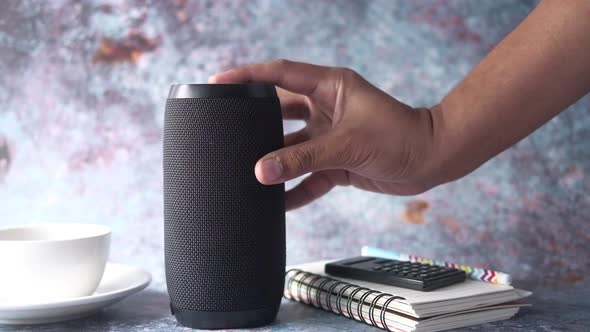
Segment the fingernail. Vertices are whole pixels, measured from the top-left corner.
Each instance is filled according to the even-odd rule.
[[[268,181],[273,181],[278,179],[281,177],[283,170],[282,165],[278,159],[276,158],[265,159],[261,164],[262,172],[264,176],[264,178]]]

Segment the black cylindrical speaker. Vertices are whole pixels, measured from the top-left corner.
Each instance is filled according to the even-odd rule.
[[[280,105],[274,86],[265,84],[188,84],[172,86],[166,103],[163,147],[165,250],[166,278],[173,313],[181,324],[189,327],[209,329],[251,327],[263,325],[273,321],[279,308],[284,284],[285,262],[285,222],[284,185],[262,185],[256,179],[254,169],[257,160],[270,152],[283,147],[283,132]]]

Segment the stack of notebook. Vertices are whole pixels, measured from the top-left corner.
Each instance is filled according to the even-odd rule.
[[[284,296],[289,299],[305,303],[368,324],[391,331],[437,331],[508,319],[515,315],[521,307],[526,305],[514,301],[530,296],[530,292],[516,289],[511,286],[499,285],[472,280],[428,292],[417,291],[408,289],[348,279],[329,277],[324,273],[324,265],[329,261],[322,261],[289,267],[286,277]]]

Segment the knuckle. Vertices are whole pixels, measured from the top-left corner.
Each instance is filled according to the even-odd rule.
[[[351,154],[355,149],[356,148],[354,148],[356,144],[353,138],[352,132],[349,131],[344,133],[340,135],[339,140],[338,148],[336,149],[338,154],[341,155],[347,156]]]
[[[342,156],[342,161],[345,165],[347,167],[351,169],[361,169],[369,166],[371,159],[374,154],[371,148],[366,146],[363,143],[365,140],[362,133],[357,129],[349,129],[339,136],[339,145],[337,151],[338,155]]]
[[[333,80],[336,85],[334,90],[339,90],[341,89],[349,91],[353,90],[357,85],[357,84],[362,78],[357,72],[352,69],[344,67],[335,67],[333,74]]]
[[[310,150],[302,148],[294,148],[290,153],[288,158],[290,162],[289,168],[291,168],[291,171],[300,172],[308,170],[313,163],[314,157]]]
[[[355,141],[353,132],[350,130],[348,130],[343,132],[338,135],[336,141],[338,142],[336,147],[335,152],[337,156],[341,156],[341,161],[347,166],[353,166],[352,162],[357,149],[356,147],[358,143]]]
[[[340,72],[341,78],[344,82],[352,82],[358,79],[359,76],[360,78],[360,75],[354,70],[353,69],[344,67],[345,68],[340,68]]]

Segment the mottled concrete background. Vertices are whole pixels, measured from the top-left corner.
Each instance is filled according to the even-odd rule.
[[[0,1],[0,226],[39,221],[72,221],[106,223],[114,228],[112,260],[144,266],[154,273],[154,287],[164,290],[162,211],[162,131],[164,102],[170,83],[205,82],[210,74],[242,64],[280,58],[354,68],[377,86],[413,106],[431,105],[445,95],[495,44],[521,21],[535,4],[531,1],[147,1],[5,1]],[[464,179],[416,197],[390,197],[341,187],[310,206],[288,214],[288,264],[359,253],[361,245],[372,245],[435,258],[489,267],[508,272],[532,286],[588,286],[590,226],[588,216],[590,209],[590,100],[586,97],[531,136]],[[288,123],[286,127],[291,130],[301,124]]]

